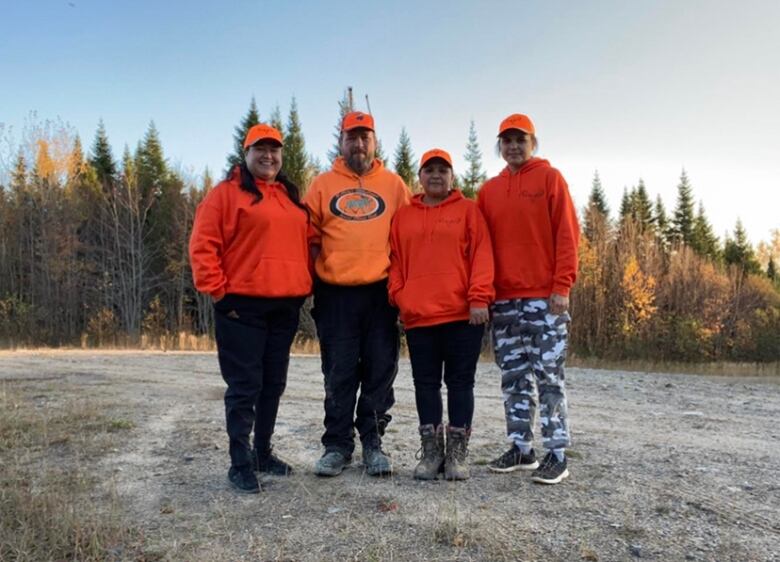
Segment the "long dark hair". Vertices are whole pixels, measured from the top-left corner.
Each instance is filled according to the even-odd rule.
[[[242,162],[239,167],[240,179],[240,188],[254,196],[253,205],[259,203],[263,198],[262,192],[257,187],[254,177],[248,168],[246,162]],[[281,172],[277,174],[275,181],[284,185],[287,195],[292,202],[308,214],[308,208],[301,202],[300,188],[294,183],[284,174]],[[227,175],[232,176],[233,170]]]

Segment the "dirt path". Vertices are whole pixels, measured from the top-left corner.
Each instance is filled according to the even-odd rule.
[[[309,469],[319,455],[323,393],[317,357],[294,357],[275,435],[276,450],[300,469],[290,478],[266,478],[264,494],[249,497],[233,495],[226,483],[227,458],[221,383],[214,354],[179,353],[5,352],[0,354],[0,380],[48,381],[50,388],[68,389],[116,403],[134,424],[123,446],[98,463],[107,484],[116,488],[130,522],[142,528],[151,548],[172,560],[609,560],[780,560],[780,384],[770,381],[569,369],[568,374],[574,443],[570,480],[553,487],[536,486],[524,474],[492,475],[483,465],[503,449],[503,415],[496,368],[488,363],[480,365],[471,456],[474,476],[466,483],[422,483],[410,479],[417,449],[416,416],[408,361],[402,362],[397,384],[397,404],[385,443],[397,466],[394,477],[378,480],[365,476],[357,464],[337,479],[317,479]]]

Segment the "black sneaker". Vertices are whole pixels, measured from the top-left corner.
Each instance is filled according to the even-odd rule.
[[[231,466],[228,473],[228,479],[232,486],[237,492],[245,494],[255,494],[260,492],[260,487],[258,482],[250,465],[245,465],[239,467]]]
[[[257,472],[266,473],[273,475],[286,476],[290,475],[294,472],[292,466],[275,455],[271,449],[264,453],[253,451],[252,454],[253,470]]]
[[[557,484],[570,475],[567,469],[567,463],[565,455],[563,461],[559,461],[554,453],[548,452],[544,458],[540,467],[532,474],[532,481],[543,484]]]
[[[488,469],[494,472],[505,473],[520,470],[534,470],[540,465],[536,459],[535,451],[532,448],[528,454],[522,454],[519,448],[513,444],[511,448],[505,452],[499,457],[488,464]]]

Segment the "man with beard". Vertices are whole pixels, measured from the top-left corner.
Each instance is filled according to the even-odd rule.
[[[311,212],[312,230],[311,247],[316,273],[313,313],[320,343],[325,390],[325,431],[322,437],[325,452],[313,469],[318,476],[337,476],[351,461],[356,429],[360,437],[364,465],[369,475],[386,475],[392,472],[391,461],[381,448],[381,438],[391,418],[388,412],[394,402],[392,386],[397,372],[399,341],[396,309],[389,305],[387,290],[390,246],[389,235],[392,217],[398,208],[409,202],[409,190],[400,177],[386,169],[380,159],[375,158],[376,142],[373,116],[360,112],[352,112],[343,117],[339,142],[341,156],[334,161],[332,168],[314,179],[304,200]]]

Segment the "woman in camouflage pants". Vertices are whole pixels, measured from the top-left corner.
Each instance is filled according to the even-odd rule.
[[[488,465],[494,471],[534,470],[533,481],[554,485],[569,476],[564,449],[570,444],[564,377],[564,366],[567,342],[569,292],[576,278],[579,231],[576,214],[566,183],[560,173],[545,160],[533,157],[537,144],[534,125],[526,115],[512,114],[500,124],[498,148],[508,166],[497,176],[487,181],[479,191],[478,201],[489,228],[494,247],[496,301],[493,307],[493,331],[496,359],[501,370],[507,430],[511,448]],[[537,407],[535,396],[537,390],[543,445],[547,452],[540,466],[533,449],[533,422]]]

